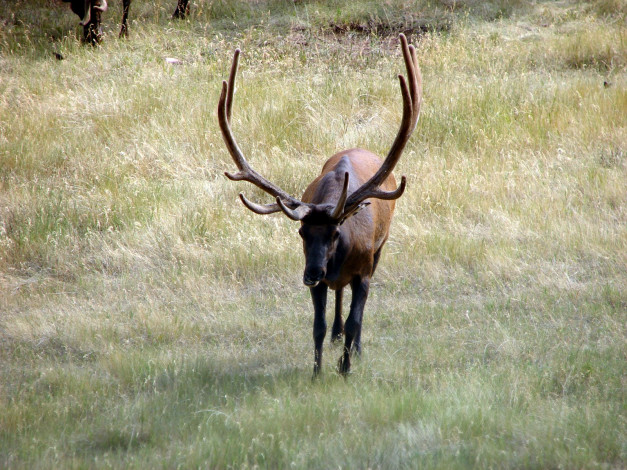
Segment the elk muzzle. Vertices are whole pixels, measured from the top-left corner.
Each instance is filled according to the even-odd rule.
[[[325,276],[327,270],[320,268],[306,268],[303,277],[303,282],[306,286],[311,287],[315,287]]]
[[[305,268],[303,276],[303,283],[309,287],[314,287],[325,277],[328,258],[327,250],[323,243],[319,240],[314,240],[308,243],[305,240],[304,247],[305,255],[306,259]]]
[[[299,233],[303,239],[303,245],[305,257],[305,268],[303,276],[303,283],[307,286],[314,287],[325,278],[329,261],[336,251],[340,233],[338,225],[332,225],[312,226],[304,224],[299,231]]]

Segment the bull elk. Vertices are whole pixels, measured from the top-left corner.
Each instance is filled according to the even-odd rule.
[[[320,174],[306,189],[301,200],[294,198],[251,168],[235,140],[230,125],[235,80],[240,53],[239,49],[235,50],[228,82],[224,80],[218,106],[218,117],[220,129],[227,148],[239,171],[235,173],[224,172],[228,178],[235,181],[248,181],[275,198],[275,202],[270,204],[253,203],[240,193],[239,198],[249,210],[262,215],[283,212],[288,218],[301,223],[299,233],[302,239],[305,257],[304,284],[309,287],[314,307],[313,337],[314,341],[314,377],[321,371],[323,343],[327,331],[326,314],[327,293],[329,288],[335,291],[335,316],[332,328],[332,342],[345,336],[343,353],[339,360],[338,369],[341,374],[349,373],[351,353],[360,354],[363,311],[368,296],[370,280],[377,266],[383,246],[387,240],[396,199],[403,194],[406,184],[404,175],[398,188],[392,173],[418,121],[422,96],[422,80],[414,46],[408,45],[405,35],[400,34],[400,42],[408,78],[399,75],[403,106],[400,128],[384,162],[372,153],[364,149],[354,148],[334,154],[324,165]],[[344,325],[342,321],[342,302],[343,290],[348,284],[352,289],[352,297],[349,314]]]

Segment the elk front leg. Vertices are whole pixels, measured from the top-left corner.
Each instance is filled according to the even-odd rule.
[[[332,332],[331,341],[334,342],[341,340],[344,330],[342,318],[342,308],[343,288],[336,290],[335,303],[335,315],[333,324],[332,328]]]
[[[314,360],[314,369],[313,374],[315,378],[319,374],[321,369],[323,342],[326,335],[327,326],[326,319],[326,306],[328,287],[325,283],[320,283],[314,287],[310,287],[310,291],[314,307],[314,312],[313,335],[315,351]]]
[[[347,374],[350,370],[350,361],[351,349],[354,348],[359,355],[361,348],[361,331],[363,312],[368,295],[369,287],[369,278],[356,277],[351,283],[352,295],[350,311],[349,315],[344,326],[345,338],[345,342],[343,354],[339,361],[338,367],[340,374]]]

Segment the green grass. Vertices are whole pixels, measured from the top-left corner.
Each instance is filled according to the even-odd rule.
[[[66,4],[43,1],[0,3],[0,468],[623,468],[627,463],[626,395],[627,241],[627,38],[624,2],[327,1],[193,1],[190,20],[169,21],[175,1],[133,2],[129,40],[117,40],[120,3],[111,1],[101,47],[83,47],[77,39],[77,20]],[[342,349],[326,344],[322,378],[312,382],[311,300],[301,281],[303,262],[297,226],[283,216],[256,217],[240,204],[238,192],[267,203],[269,198],[248,184],[228,181],[222,173],[235,168],[224,147],[215,116],[218,95],[235,47],[243,48],[232,129],[254,168],[297,197],[331,154],[357,145],[385,155],[396,132],[402,110],[396,75],[403,70],[395,35],[404,30],[416,46],[424,78],[424,104],[419,124],[395,172],[409,177],[406,193],[398,202],[390,236],[373,282],[364,317],[363,354],[346,380],[334,371]],[[181,60],[179,66],[165,63],[167,56]]]

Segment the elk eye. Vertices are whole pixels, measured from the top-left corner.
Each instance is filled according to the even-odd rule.
[[[335,229],[332,235],[332,238],[334,241],[337,240],[340,234],[340,233],[339,229]]]

